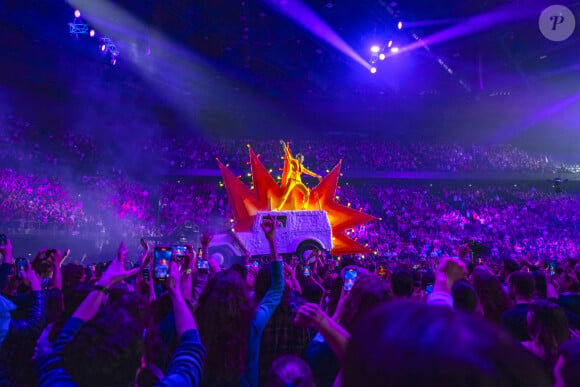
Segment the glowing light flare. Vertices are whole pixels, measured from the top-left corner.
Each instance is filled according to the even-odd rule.
[[[373,67],[370,68],[370,72],[373,74],[375,74],[377,72],[377,68],[373,66]]]
[[[521,7],[519,4],[511,3],[484,14],[477,15],[451,27],[438,32],[425,38],[416,41],[402,48],[401,52],[411,51],[420,47],[429,46],[469,35],[501,25],[508,25],[518,20],[524,20],[538,17],[535,15],[536,9],[533,7]]]
[[[403,22],[401,21],[399,21],[397,25],[397,27],[400,31],[403,27]]]
[[[89,33],[89,34],[90,37],[94,37],[95,35],[95,30],[93,29],[91,29]]]
[[[397,53],[399,52],[399,48],[397,47],[392,47],[391,49],[391,53]]]
[[[385,60],[386,56],[384,53],[382,53],[379,55],[379,59],[381,60]]]
[[[79,11],[78,9],[74,11],[74,14],[75,18],[80,18],[81,14],[80,9]]]
[[[376,45],[375,45],[371,47],[370,50],[373,53],[378,53],[380,51],[380,47]]]
[[[299,0],[281,3],[276,0],[264,0],[264,2],[277,11],[291,19],[317,37],[326,42],[367,69],[371,67],[365,59],[364,59],[351,47],[327,24],[311,9]]]

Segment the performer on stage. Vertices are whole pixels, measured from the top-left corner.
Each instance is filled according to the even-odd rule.
[[[297,153],[296,158],[293,158],[289,148],[284,140],[280,140],[280,142],[284,148],[285,156],[288,162],[290,169],[287,175],[287,180],[283,184],[284,190],[280,204],[278,206],[277,210],[281,210],[285,204],[291,193],[295,188],[302,192],[304,197],[303,202],[303,207],[305,210],[310,196],[310,190],[302,183],[301,174],[304,173],[316,178],[321,182],[322,177],[304,167],[303,165],[304,157],[301,153]]]

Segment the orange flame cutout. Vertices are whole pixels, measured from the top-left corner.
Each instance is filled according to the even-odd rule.
[[[267,211],[277,207],[282,199],[283,189],[289,169],[288,159],[285,161],[283,177],[279,186],[250,147],[250,161],[254,190],[251,190],[224,165],[217,159],[223,179],[223,182],[227,192],[234,217],[234,227],[236,231],[249,231],[258,211]],[[371,253],[369,249],[348,237],[345,231],[377,219],[378,218],[340,204],[334,200],[338,181],[342,159],[322,180],[316,187],[312,189],[307,207],[310,210],[325,210],[332,228],[333,242],[332,255],[361,254]],[[301,210],[303,196],[298,190],[294,190],[284,206],[283,210]]]

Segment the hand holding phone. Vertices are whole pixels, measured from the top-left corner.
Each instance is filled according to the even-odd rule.
[[[163,281],[168,278],[169,272],[169,266],[173,252],[172,248],[167,246],[156,246],[154,253],[154,279]]]
[[[355,283],[357,278],[358,273],[356,268],[348,268],[345,270],[344,279],[344,290],[348,292],[349,291],[351,290]]]
[[[16,273],[18,277],[19,278],[23,278],[25,274],[25,273],[28,269],[28,262],[26,258],[18,257],[20,258],[17,258],[15,263],[16,269]]]
[[[311,266],[307,265],[305,266],[304,267],[304,276],[306,277],[310,277],[311,273],[310,271],[310,267]]]
[[[208,260],[200,259],[198,259],[197,262],[197,268],[199,272],[204,273],[204,274],[209,272],[209,264]]]

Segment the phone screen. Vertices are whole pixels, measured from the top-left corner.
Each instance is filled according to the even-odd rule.
[[[252,264],[254,266],[257,268],[259,268],[260,265],[258,261],[253,261]]]
[[[433,284],[427,284],[425,290],[425,295],[430,295],[433,291]]]
[[[27,270],[28,266],[28,261],[24,258],[17,258],[16,261],[16,267],[18,278],[22,278],[22,273],[23,273]]]
[[[555,276],[556,262],[550,262],[549,267],[550,274],[553,276],[554,274]]]
[[[209,263],[207,260],[199,259],[198,258],[197,264],[197,268],[200,270],[209,270]]]
[[[380,278],[385,278],[387,275],[387,271],[385,266],[383,265],[379,265],[378,268],[377,273]]]
[[[304,266],[304,275],[305,277],[309,277],[311,274],[310,270],[310,266],[309,265],[305,265],[307,266]]]
[[[155,260],[154,265],[154,278],[157,279],[164,280],[168,277],[169,273],[169,266],[173,252],[171,247],[161,247],[159,246],[155,248],[155,252],[154,256]]]
[[[346,291],[350,291],[354,285],[355,282],[358,274],[357,269],[351,268],[345,270],[344,279],[344,290]]]
[[[176,261],[181,261],[186,254],[187,252],[187,247],[184,245],[174,245],[173,248],[173,253]]]

